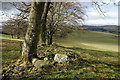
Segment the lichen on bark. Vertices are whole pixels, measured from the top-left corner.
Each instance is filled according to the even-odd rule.
[[[29,16],[29,23],[27,31],[25,37],[22,50],[22,61],[25,62],[31,62],[32,60],[32,58],[36,58],[37,56],[37,46],[39,39],[40,32],[41,26],[42,21],[41,20],[42,15],[44,11],[44,6],[45,2],[39,2],[35,1],[37,2],[32,2],[31,10]]]

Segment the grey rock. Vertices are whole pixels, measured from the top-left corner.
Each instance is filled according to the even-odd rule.
[[[68,61],[68,56],[63,54],[56,54],[54,58],[54,62],[55,61],[59,63],[64,63]]]
[[[34,58],[32,61],[32,62],[36,68],[46,67],[50,66],[49,65],[46,61],[37,59],[38,58]]]

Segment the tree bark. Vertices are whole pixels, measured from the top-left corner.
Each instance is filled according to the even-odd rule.
[[[20,35],[17,35],[17,39],[20,39]]]
[[[33,2],[32,3],[31,9],[29,17],[29,24],[25,37],[23,45],[22,54],[22,60],[25,62],[30,62],[28,61],[32,62],[32,59],[37,57],[37,46],[39,39],[40,30],[41,26],[41,23],[43,23],[42,20],[41,20],[44,9],[44,6],[45,2],[37,2],[38,1],[36,0],[36,2]]]
[[[48,35],[48,45],[51,45],[52,43],[52,36],[54,35]]]
[[[50,45],[50,37],[48,33],[47,44]]]
[[[11,34],[11,38],[14,38],[13,35],[14,34]]]
[[[42,25],[41,30],[41,40],[42,46],[45,46],[46,44],[46,33],[47,35],[46,27],[46,23],[47,15],[49,8],[50,2],[46,2],[45,4],[44,11],[42,17],[42,22],[44,22],[40,25]]]
[[[50,37],[50,46],[52,43],[52,34]]]

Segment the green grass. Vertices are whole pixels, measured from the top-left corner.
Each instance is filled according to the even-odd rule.
[[[90,62],[94,61],[98,62],[96,61],[103,63],[112,65],[117,64],[118,64],[118,52],[102,51],[94,50],[86,49],[71,47],[72,48],[67,47],[66,48],[74,50],[79,54],[86,59],[92,61]]]
[[[11,38],[11,35],[1,34],[0,35],[1,37],[10,38]]]
[[[11,38],[11,35],[1,34],[0,33],[0,37],[5,38]],[[13,35],[14,39],[16,39],[17,35]],[[23,36],[20,36],[20,39],[23,39]]]
[[[46,79],[67,79],[69,80],[83,78],[91,78],[97,80],[101,78],[114,78],[119,79],[120,77],[119,73],[120,75],[119,69],[120,63],[118,63],[118,54],[117,50],[118,42],[118,38],[114,36],[116,36],[116,35],[108,33],[97,32],[91,31],[76,31],[76,32],[69,34],[66,38],[62,38],[54,40],[56,43],[61,45],[63,45],[59,47],[64,49],[61,49],[56,52],[54,52],[55,47],[50,47],[42,49],[41,49],[39,53],[46,53],[48,54],[52,52],[53,53],[62,53],[62,54],[66,52],[65,49],[71,50],[73,54],[78,54],[81,58],[78,60],[72,60],[69,65],[63,66],[60,65],[52,66],[52,69],[38,73],[34,74],[34,76],[28,77],[23,77],[18,79],[23,80],[27,80]],[[12,61],[16,61],[21,55],[21,46],[20,41],[15,41],[2,39],[2,56],[3,68],[9,64],[11,64]],[[11,38],[10,35],[2,35],[2,37],[9,38]],[[49,50],[50,52],[47,51]],[[44,72],[46,73],[41,73]]]
[[[76,31],[70,34],[65,38],[55,39],[54,41],[61,45],[68,47],[75,47],[89,49],[97,50],[106,51],[111,51],[118,52],[118,39],[115,34],[107,33],[92,31]]]
[[[13,60],[17,60],[20,56],[21,55],[20,52],[21,54],[20,50],[21,52],[20,42],[8,40],[4,40],[3,38],[2,43],[2,58],[3,62],[9,62]]]
[[[101,78],[114,78],[119,79],[120,77],[120,73],[118,67],[119,65],[120,67],[120,63],[118,63],[118,54],[117,52],[103,51],[95,50],[85,49],[77,47],[66,47],[60,46],[60,48],[64,48],[59,50],[63,50],[63,51],[61,51],[57,50],[61,53],[65,53],[63,52],[65,48],[66,49],[71,50],[73,54],[77,54],[80,55],[81,58],[78,60],[74,60],[74,58],[71,62],[70,60],[70,64],[65,66],[60,65],[52,66],[52,69],[45,71],[40,72],[40,73],[34,74],[34,76],[28,77],[23,77],[19,80],[31,80],[46,79],[53,79],[51,80],[58,79],[68,79],[68,80],[84,78],[92,78],[97,80]],[[3,39],[2,45],[3,43],[2,47],[3,49],[2,54],[3,68],[5,67],[3,66],[12,61],[16,61],[21,55],[21,50],[20,43],[16,41],[4,40]],[[43,49],[43,52],[48,52],[48,49],[50,52],[48,54],[52,52],[53,54],[55,48],[53,47],[49,47],[47,48],[41,49],[41,52]],[[45,72],[46,73],[41,73],[43,72]],[[20,79],[16,79],[18,80]]]
[[[56,39],[53,41],[63,46],[70,47],[75,47],[89,49],[98,50],[105,51],[109,51],[118,52],[118,37],[114,37],[117,35],[115,34],[101,32],[91,31],[74,31],[73,33],[69,34],[67,34],[69,35],[65,38]],[[11,40],[11,35],[10,35],[0,34],[1,35],[2,35],[2,38],[10,38]],[[16,35],[13,36],[16,37]],[[23,37],[20,38],[23,39]]]

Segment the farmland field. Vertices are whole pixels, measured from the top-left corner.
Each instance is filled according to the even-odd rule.
[[[90,31],[78,31],[74,32],[70,34],[65,38],[56,39],[55,42],[56,42],[61,45],[68,47],[75,47],[89,49],[97,50],[106,51],[111,51],[118,52],[118,38],[116,34],[106,33],[102,32]]]
[[[69,45],[71,44],[71,48],[70,46],[53,46],[49,47],[49,46],[44,48],[40,50],[38,55],[42,53],[42,54],[44,53],[51,54],[51,50],[53,54],[54,53],[58,53],[62,54],[67,52],[72,52],[72,55],[76,55],[76,54],[80,56],[78,59],[72,59],[72,61],[68,64],[66,64],[66,66],[59,65],[52,66],[52,68],[45,71],[37,72],[30,74],[29,70],[24,70],[23,74],[19,74],[21,73],[18,71],[15,72],[9,71],[9,73],[2,72],[10,79],[8,80],[12,80],[13,78],[13,77],[8,77],[13,73],[15,76],[19,75],[21,77],[15,77],[14,78],[14,79],[19,80],[30,80],[49,79],[53,80],[58,79],[66,79],[70,80],[77,79],[83,79],[87,78],[87,79],[91,78],[95,79],[95,80],[108,78],[113,79],[119,80],[120,79],[119,70],[118,66],[120,65],[118,62],[118,53],[116,52],[106,51],[92,50],[88,49],[84,49],[79,47],[80,45],[76,43],[76,44],[72,42],[74,40],[71,40],[71,43]],[[9,65],[12,65],[20,58],[21,54],[21,47],[20,45],[21,41],[15,40],[2,39],[2,58],[3,68],[4,72],[6,68],[7,67],[9,66],[10,68],[13,67],[13,71],[17,69],[12,66]],[[60,44],[66,45],[69,43],[65,44],[65,42]],[[89,48],[88,46],[84,46],[85,48]],[[76,36],[72,36],[77,38],[77,34]],[[76,33],[72,34],[75,35],[75,34]],[[64,40],[66,40],[65,37]],[[82,43],[81,47],[83,45]],[[70,43],[70,40],[68,40],[69,41]],[[75,45],[77,44],[78,46]],[[70,38],[69,36],[68,38]],[[61,40],[63,40],[62,38]],[[114,44],[113,42],[112,44]],[[73,47],[72,45],[73,43]],[[57,48],[57,52],[56,50]],[[4,80],[6,80],[5,78]],[[97,44],[97,41],[96,42]],[[27,75],[28,74],[30,75]]]
[[[54,42],[59,43],[57,44],[62,45],[68,47],[75,47],[89,49],[97,50],[106,51],[111,51],[118,52],[118,38],[116,34],[102,32],[92,31],[78,31],[74,32],[70,34],[65,38],[55,39]],[[5,35],[3,34],[1,35],[3,39],[7,39],[14,40],[23,41],[23,37],[22,39],[12,39],[10,35]]]

